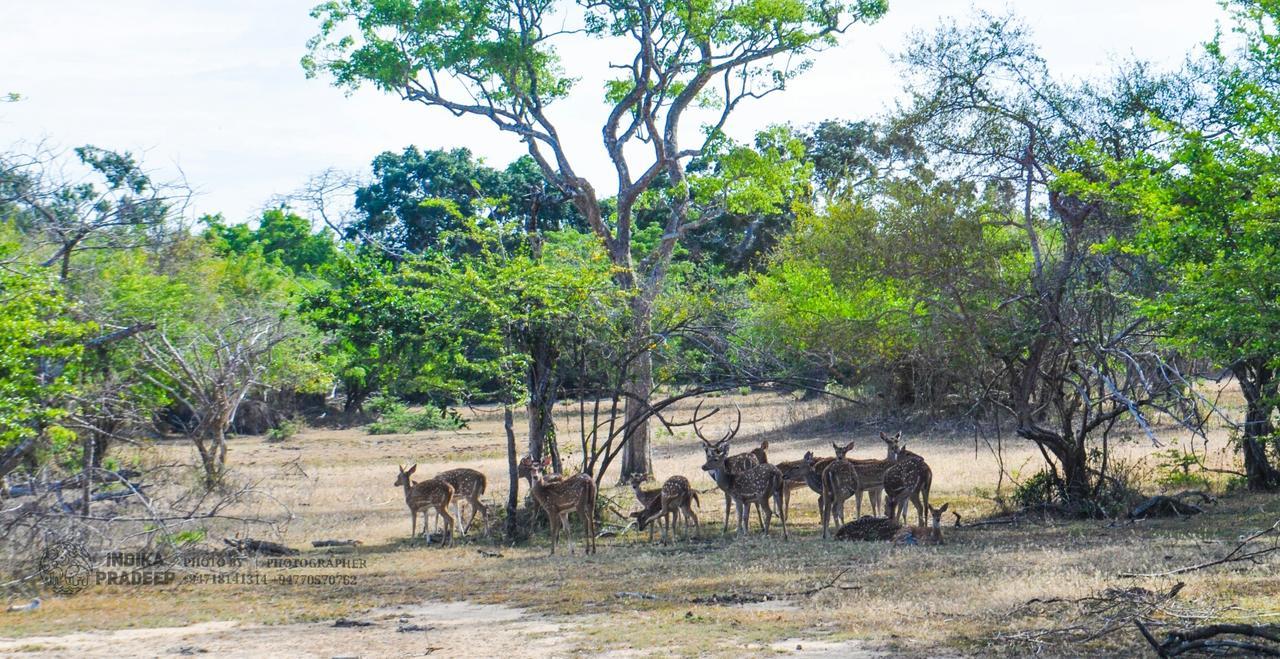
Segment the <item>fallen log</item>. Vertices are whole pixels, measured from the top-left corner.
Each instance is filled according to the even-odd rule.
[[[312,546],[317,548],[326,547],[360,546],[363,543],[359,540],[347,539],[345,540],[316,540],[311,542]]]
[[[299,554],[299,551],[274,542],[258,540],[249,538],[243,539],[235,538],[237,539],[224,538],[223,540],[226,545],[239,551],[280,556],[290,556]]]
[[[1162,641],[1158,641],[1141,620],[1134,620],[1138,630],[1160,658],[1174,657],[1189,652],[1217,654],[1264,656],[1280,656],[1280,625],[1224,624],[1215,624],[1167,633]]]

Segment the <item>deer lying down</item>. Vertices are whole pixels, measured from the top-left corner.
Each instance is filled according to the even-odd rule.
[[[844,525],[838,529],[835,535],[837,540],[882,542],[891,540],[896,544],[919,545],[941,545],[944,541],[940,523],[941,516],[949,507],[949,502],[937,508],[930,506],[929,511],[932,518],[930,527],[913,526],[903,526],[896,518],[865,516]]]

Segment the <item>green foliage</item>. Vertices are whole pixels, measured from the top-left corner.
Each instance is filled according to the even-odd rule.
[[[454,430],[467,427],[465,421],[457,412],[427,404],[419,411],[411,411],[405,403],[393,397],[384,395],[371,397],[366,405],[367,409],[375,414],[377,418],[366,427],[369,434],[400,434],[428,430]]]
[[[67,432],[54,425],[65,415],[66,397],[73,392],[83,350],[81,343],[95,328],[94,324],[77,321],[72,317],[70,304],[44,270],[17,266],[11,263],[0,269],[0,451],[43,435],[55,452],[65,447]],[[20,248],[15,242],[0,241],[0,261],[12,261]]]
[[[1046,470],[1041,470],[1017,484],[1011,497],[1012,502],[1020,509],[1035,508],[1056,503],[1062,499],[1062,492],[1058,481]]]
[[[257,251],[268,260],[282,265],[297,274],[312,272],[336,258],[337,250],[331,233],[324,229],[313,234],[310,221],[284,208],[264,210],[255,230],[244,224],[236,225],[227,225],[221,215],[204,216],[200,219],[207,227],[204,235],[218,253],[242,255],[252,251]]]
[[[355,191],[355,207],[361,216],[348,227],[346,238],[353,240],[374,240],[384,247],[416,254],[439,248],[442,234],[463,228],[467,218],[480,218],[511,230],[525,227],[530,217],[536,214],[537,229],[549,231],[582,226],[581,219],[567,201],[542,193],[548,184],[532,158],[522,157],[500,170],[489,167],[465,149],[419,151],[417,147],[409,146],[402,153],[383,152],[372,161],[373,181]]]
[[[1209,488],[1210,481],[1203,471],[1203,464],[1201,458],[1193,452],[1188,452],[1176,447],[1172,447],[1155,455],[1157,462],[1157,483],[1166,489]]]
[[[276,426],[269,429],[266,434],[268,442],[281,442],[286,441],[296,435],[302,428],[302,424],[292,419],[282,419]]]

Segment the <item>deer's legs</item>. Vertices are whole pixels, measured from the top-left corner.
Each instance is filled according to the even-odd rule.
[[[723,533],[727,534],[730,509],[732,498],[726,490],[725,495],[725,511]],[[735,506],[735,514],[738,510],[736,506],[736,502],[734,502]]]
[[[437,507],[436,511],[443,520],[442,544],[446,545],[450,545],[454,528],[454,518],[449,514],[447,505]]]
[[[786,506],[782,501],[782,492],[775,495],[780,507],[779,517],[782,528],[783,536],[783,540],[788,540],[788,533],[786,521],[787,521],[788,512]]]

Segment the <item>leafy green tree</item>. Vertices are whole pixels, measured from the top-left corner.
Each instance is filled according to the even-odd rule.
[[[1170,343],[1189,355],[1229,367],[1247,402],[1240,445],[1249,489],[1270,490],[1280,489],[1280,472],[1272,463],[1280,454],[1280,441],[1271,418],[1280,403],[1280,238],[1275,219],[1280,213],[1280,40],[1280,2],[1231,2],[1237,32],[1244,41],[1239,51],[1229,53],[1219,37],[1209,44],[1208,57],[1199,63],[1199,72],[1208,79],[1216,102],[1206,123],[1154,121],[1167,141],[1161,149],[1119,160],[1096,141],[1080,152],[1107,175],[1093,181],[1076,175],[1063,181],[1079,196],[1121,208],[1141,219],[1133,240],[1109,245],[1153,260],[1164,285],[1149,296],[1143,310],[1162,325]]]
[[[69,313],[70,306],[56,282],[50,280],[40,268],[17,266],[11,262],[0,268],[0,476],[7,475],[25,462],[31,463],[38,450],[58,449],[57,443],[66,441],[70,433],[57,424],[65,416],[68,397],[73,394],[79,359],[83,352],[82,340],[93,330],[93,325],[74,320]],[[11,261],[21,246],[7,238],[0,242],[0,260]]]
[[[808,66],[810,53],[830,45],[854,23],[876,20],[887,10],[884,0],[859,0],[849,3],[818,0],[682,3],[663,0],[584,2],[566,8],[549,2],[482,2],[474,0],[356,0],[318,4],[311,14],[321,22],[303,63],[310,76],[326,72],[337,85],[351,89],[366,84],[428,106],[484,118],[522,140],[545,178],[573,204],[604,248],[614,268],[615,285],[629,293],[633,347],[640,356],[629,371],[627,416],[632,432],[622,464],[623,475],[650,473],[647,409],[653,386],[652,362],[647,347],[656,299],[676,248],[689,230],[693,193],[686,171],[687,162],[706,151],[741,102],[777,91]],[[600,44],[629,43],[619,78],[606,82],[605,98],[611,108],[602,130],[606,154],[615,169],[617,197],[608,208],[566,150],[559,127],[550,118],[549,107],[572,92],[574,79],[564,71],[555,45],[575,31]],[[634,253],[637,204],[661,176],[669,187],[668,213],[658,242],[638,260]],[[702,142],[686,143],[691,108],[703,108],[710,116]],[[561,29],[567,10],[582,30]]]
[[[228,225],[220,214],[202,217],[201,221],[207,226],[205,234],[219,252],[241,254],[257,248],[268,259],[277,261],[296,273],[313,272],[336,257],[337,250],[332,234],[325,229],[313,233],[311,221],[283,207],[264,211],[255,229],[244,224]]]
[[[526,156],[514,161],[502,170],[491,168],[474,158],[467,148],[421,151],[412,146],[400,153],[384,152],[372,161],[373,181],[357,189],[354,203],[360,217],[348,227],[347,239],[372,239],[393,250],[417,254],[438,247],[443,232],[461,229],[465,218],[482,217],[497,224],[525,227],[531,219],[537,224],[533,229],[551,231],[572,227],[585,228],[572,206],[558,194],[548,194],[549,185],[533,160]]]

